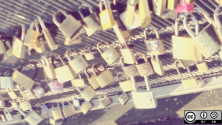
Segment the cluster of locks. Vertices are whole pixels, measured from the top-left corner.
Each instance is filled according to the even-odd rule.
[[[114,18],[112,9],[111,9],[109,0],[101,0],[100,5],[100,12],[99,17],[86,5],[82,4],[79,9],[85,8],[89,9],[91,14],[85,17],[79,10],[82,20],[76,20],[71,14],[67,14],[64,10],[53,15],[53,21],[65,37],[65,45],[77,44],[81,39],[82,34],[86,33],[89,37],[100,30],[107,30],[113,28],[120,42],[120,49],[121,55],[112,47],[107,44],[108,48],[103,52],[100,47],[104,43],[98,43],[97,48],[103,59],[110,65],[119,60],[122,65],[123,72],[117,74],[119,81],[119,85],[123,92],[119,97],[119,101],[123,106],[129,99],[126,92],[132,92],[135,108],[144,109],[156,108],[157,104],[154,92],[149,85],[149,76],[155,73],[159,75],[164,75],[164,71],[162,63],[157,56],[163,55],[165,51],[163,41],[155,28],[150,26],[151,20],[150,2],[146,0],[127,0],[127,8],[125,12],[121,13],[118,19]],[[194,8],[194,0],[162,0],[152,0],[153,13],[159,16],[163,14],[166,9],[170,9],[182,14],[176,19],[175,26],[175,33],[172,37],[173,53],[173,57],[176,58],[175,65],[178,72],[181,77],[184,88],[195,87],[202,87],[204,83],[198,83],[196,78],[194,78],[190,72],[189,65],[196,60],[199,72],[207,72],[209,69],[205,60],[220,50],[222,37],[221,25],[218,16],[220,6],[217,7],[214,14],[214,20],[204,11],[198,8]],[[86,69],[90,68],[86,60],[93,60],[94,56],[89,47],[85,47],[85,58],[76,51],[72,50],[67,50],[65,56],[70,61],[66,64],[61,56],[56,55],[61,61],[63,66],[55,68],[53,66],[46,57],[41,57],[44,64],[43,68],[48,81],[48,85],[52,91],[59,92],[63,91],[63,86],[65,82],[71,81],[72,85],[78,90],[81,96],[85,100],[83,104],[78,104],[82,112],[85,114],[94,106],[89,102],[96,96],[96,89],[105,87],[115,80],[109,69],[101,65],[103,71],[99,71],[95,64],[91,66],[93,73],[90,77]],[[43,97],[48,91],[42,86],[37,86],[33,90],[34,80],[21,72],[22,66],[13,72],[12,77],[0,77],[2,89],[6,89],[12,100],[11,103],[13,108],[17,109],[25,118],[25,120],[31,124],[37,124],[44,119],[39,114],[32,110],[32,106],[28,100]],[[40,17],[32,22],[29,29],[26,32],[24,24],[22,27],[21,38],[13,37],[13,46],[6,51],[3,43],[1,43],[1,52],[6,60],[11,54],[21,59],[25,57],[25,51],[27,46],[29,51],[34,50],[39,53],[45,52],[44,44],[38,39],[41,33],[38,26],[40,22],[45,40],[51,50],[57,49],[58,47],[42,19]],[[151,64],[145,55],[139,54],[135,55],[131,48],[127,44],[127,40],[134,34],[130,31],[138,27],[149,29],[144,32],[145,39],[144,41],[147,51],[147,55],[151,56]],[[55,124],[56,120],[63,119],[63,113],[65,118],[76,114],[76,108],[71,104],[65,107],[63,103],[63,109],[53,107],[51,123]],[[199,32],[199,25],[197,19],[191,14],[193,11],[203,14],[209,23],[206,27]],[[143,76],[148,91],[141,92],[137,90],[136,85],[135,76]],[[188,79],[183,79],[177,67],[177,63],[181,64],[183,68],[188,70],[192,78]],[[179,22],[181,19],[186,30],[190,36],[183,35],[179,35]],[[17,83],[17,86],[21,94],[26,100],[21,101],[13,90],[13,82]],[[195,23],[195,34],[187,25],[187,21],[190,16]],[[106,107],[113,102],[108,96],[107,98],[100,99],[103,106]],[[61,13],[67,18],[61,23],[57,22],[56,14]],[[87,85],[79,74],[84,70],[90,85]],[[148,30],[153,31],[156,35],[156,39],[148,39],[147,34]],[[143,57],[145,63],[139,63],[136,58],[138,56]],[[126,81],[120,81],[119,76],[124,74]],[[70,53],[76,54],[73,60],[70,57]],[[27,115],[22,111],[32,111]],[[18,86],[22,86],[26,89],[24,91]],[[75,78],[77,73],[80,78]],[[5,119],[2,114],[0,119]],[[105,10],[102,9],[104,3]],[[113,5],[117,4],[114,0]],[[138,3],[138,8],[136,7]],[[45,106],[44,108],[48,110]]]

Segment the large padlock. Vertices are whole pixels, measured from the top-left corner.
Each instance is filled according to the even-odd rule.
[[[0,40],[0,55],[4,54],[6,51],[6,50],[5,46],[3,42],[5,40]]]
[[[111,72],[110,73],[109,69],[105,69],[105,68],[102,64],[102,66],[105,71],[103,71],[99,74],[96,73],[95,69],[95,65],[93,65],[92,68],[93,68],[93,72],[95,76],[95,77],[99,84],[101,88],[103,88],[110,84],[112,82],[113,82],[114,79]]]
[[[32,47],[36,47],[37,40],[39,35],[41,34],[32,28],[34,28],[34,23],[36,22],[31,22],[31,24],[28,30],[27,31],[27,32],[24,39],[24,44],[27,46]]]
[[[167,7],[169,9],[173,10],[177,8],[178,4],[178,0],[168,0]]]
[[[8,95],[9,95],[11,99],[15,99],[18,98],[14,91],[11,89],[7,89]]]
[[[79,72],[79,79],[75,79],[71,80],[72,85],[78,87],[84,87],[86,85],[84,79],[81,78],[81,74]]]
[[[144,40],[147,50],[147,54],[150,55],[160,55],[164,54],[165,50],[164,46],[163,41],[164,40],[160,39],[158,31],[154,28],[152,27],[148,28],[154,31],[156,35],[156,39],[150,40],[148,40],[147,35],[147,31],[144,31],[145,40]]]
[[[132,85],[131,80],[129,80],[129,79],[126,75],[125,73],[120,73],[123,74],[125,76],[126,80],[127,81],[121,82],[119,76],[121,74],[117,74],[117,77],[119,81],[119,84],[121,88],[123,91],[124,92],[128,92],[133,90],[133,86]]]
[[[63,65],[62,67],[59,67],[55,69],[56,77],[59,83],[63,83],[71,80],[75,78],[75,75],[72,69],[69,65],[66,65],[62,58],[60,57],[62,56],[58,56],[61,61]]]
[[[138,2],[138,0],[127,0],[126,16],[125,20],[125,24],[128,25],[132,25],[135,17],[135,14],[136,6]]]
[[[130,98],[129,97],[126,93],[123,92],[122,94],[118,96],[118,99],[121,104],[124,105],[127,103]]]
[[[71,60],[71,57],[70,59],[69,54],[70,50],[66,51],[66,57],[68,58],[69,62],[69,64],[75,72],[76,73],[78,73],[83,70],[87,67],[88,67],[88,65],[86,61],[85,60],[82,55],[78,55],[78,52],[76,51],[72,51],[75,52],[77,54],[77,58],[76,56],[75,58]]]
[[[110,105],[112,102],[109,97],[102,98],[102,100],[99,96],[100,104],[100,106],[101,104],[103,108],[104,106],[104,108]]]
[[[97,80],[96,79],[94,73],[92,76],[91,74],[91,78],[89,75],[87,71],[87,68],[84,70],[88,80],[92,87],[95,89],[99,88],[100,86]],[[97,69],[96,71],[98,72]]]
[[[187,60],[194,60],[192,61],[198,60],[202,60],[202,55],[201,53],[196,47],[193,43],[193,39],[189,37],[181,36],[179,36],[179,30],[178,21],[180,21],[176,19],[175,24],[175,35],[172,36],[173,50],[173,57],[178,59]],[[196,24],[197,24],[195,28],[195,33],[198,34],[199,25],[197,21],[196,21],[194,17],[191,17],[191,18],[195,23]]]
[[[207,72],[209,69],[207,63],[204,61],[200,63],[197,61],[196,60],[197,64],[196,65],[199,72],[202,73]]]
[[[48,27],[47,29],[42,19],[40,19],[42,18],[38,16],[38,19],[40,24],[42,28],[42,31],[44,35],[46,41],[48,45],[51,50],[54,50],[58,48],[58,46],[53,39],[48,29]]]
[[[83,113],[84,114],[88,113],[88,111],[94,106],[88,101],[84,101],[84,103],[82,104],[80,108]]]
[[[187,0],[179,0],[179,2],[177,8],[176,10],[175,8],[175,12],[183,13],[186,12],[190,12],[194,11],[194,3],[189,3],[189,4],[185,1]]]
[[[137,10],[136,9],[135,14],[134,20],[132,25],[129,25],[125,24],[126,15],[126,11],[125,11],[120,14],[120,18],[122,22],[128,31],[129,30],[135,29],[141,26],[139,15],[139,10]]]
[[[75,35],[82,27],[82,26],[81,22],[76,20],[73,16],[68,14],[65,12],[60,10],[59,12],[60,12],[66,17],[64,21],[61,24],[57,21],[56,17],[57,13],[53,15],[53,22],[57,25],[59,29],[66,37],[71,39],[71,38],[75,36]]]
[[[36,125],[40,123],[43,119],[42,116],[41,116],[34,111],[31,111],[27,116],[26,118],[25,116],[25,120],[31,125]]]
[[[95,58],[93,53],[91,52],[91,48],[90,47],[86,47],[84,48],[85,54],[84,53],[86,60],[91,60]],[[87,51],[88,49],[88,53]]]
[[[25,54],[25,49],[26,49],[24,44],[23,41],[24,43],[25,31],[25,26],[23,25],[21,25],[22,29],[21,27],[21,39],[20,39],[15,36],[13,36],[13,41],[14,43],[12,49],[12,53],[18,58],[24,58]]]
[[[52,64],[52,60],[51,63],[50,64],[47,58],[43,56],[42,58],[43,64],[46,64],[44,65],[43,65],[43,69],[45,73],[45,74],[48,78],[52,79],[56,78],[55,70]],[[52,59],[52,58],[51,56],[50,59],[51,61]]]
[[[196,35],[194,34],[188,26],[187,23],[187,16],[185,16],[183,22],[185,28],[188,33],[193,39],[193,43],[197,48],[203,55],[206,59],[208,58],[219,50],[220,48],[221,47],[219,37],[218,39],[217,35],[214,30],[214,25],[213,27],[212,22],[209,23],[211,24],[209,24],[201,31]],[[199,11],[199,10],[195,8],[195,10]],[[208,18],[210,18],[209,16]]]
[[[153,6],[153,10],[155,14],[159,16],[162,15],[166,7],[166,2],[168,1],[164,0],[152,0]]]
[[[102,27],[100,25],[100,21],[99,23],[97,15],[94,11],[93,13],[92,7],[87,6],[89,5],[83,4],[79,6],[79,13],[82,19],[83,23],[83,27],[85,30],[87,35],[90,36],[97,32],[97,31],[102,30]],[[91,14],[85,17],[84,16],[81,11],[81,10],[83,6],[87,7],[89,9],[90,13]]]
[[[109,65],[115,62],[120,56],[118,52],[112,47],[111,47],[106,50],[104,51],[106,52],[102,52],[100,48],[101,43],[98,43],[97,46],[97,48],[103,58]],[[109,46],[108,42],[106,45]]]
[[[19,97],[18,100],[23,111],[31,110],[32,108],[32,106],[29,101],[25,100],[26,101],[21,101]]]
[[[96,92],[91,88],[93,87],[88,86],[85,88],[84,89],[82,92],[79,88],[78,90],[78,87],[76,87],[77,91],[79,91],[79,92],[81,95],[85,100],[86,101],[90,101],[96,94]]]
[[[189,67],[187,67],[187,69],[189,73],[191,76],[191,78],[187,79],[184,80],[177,66],[177,64],[178,60],[176,60],[174,64],[175,64],[176,69],[178,73],[181,78],[183,86],[186,88],[188,88],[193,87],[198,85],[197,80],[194,78],[193,77],[190,71]]]
[[[122,47],[124,46],[120,43],[121,48],[120,51],[124,60],[126,64],[134,64],[136,62],[136,58],[132,49],[128,47],[127,43],[125,43],[125,47]]]
[[[57,107],[55,108],[53,104],[52,106],[53,110],[52,111],[53,119],[56,120],[63,119],[63,117],[62,112],[58,103],[57,102]]]
[[[3,68],[2,73],[0,77],[0,87],[4,89],[10,89],[10,88],[13,88],[13,81],[12,81],[12,77],[9,76],[3,76],[5,72],[5,70]],[[12,75],[10,74],[10,75]],[[11,73],[11,72],[10,72]]]
[[[159,75],[164,75],[165,73],[164,69],[163,68],[162,62],[163,61],[159,60],[158,54],[157,56],[156,54],[155,59],[152,55],[151,57],[151,61],[153,68],[153,69],[155,72],[156,73]]]
[[[141,76],[148,76],[154,74],[154,72],[152,68],[145,55],[142,55],[143,59],[144,59],[145,63],[139,64],[137,63],[136,67],[139,72]]]
[[[222,25],[221,24],[218,16],[220,15],[218,15],[220,8],[221,10],[221,6],[222,4],[220,5],[215,9],[214,16],[214,22],[215,26],[214,24],[215,28],[215,33],[216,31],[217,35],[221,42],[222,44]],[[210,16],[208,15],[206,14],[206,16]]]
[[[149,8],[149,4],[147,0],[139,0],[139,17],[141,25],[141,28],[145,28],[148,27],[148,26],[151,22],[151,13]]]
[[[66,105],[65,107],[64,102],[62,102],[63,110],[62,108],[63,115],[64,113],[65,118],[72,116],[76,114],[76,111],[73,105],[69,102],[67,103],[70,105]]]
[[[101,23],[103,30],[107,30],[113,27],[114,24],[115,26],[115,23],[112,11],[111,9],[109,0],[101,0],[100,4],[99,5],[100,11],[100,15],[99,13]],[[103,8],[102,2],[105,6],[105,10],[101,9]]]
[[[129,64],[131,65],[127,64],[129,65],[124,65],[123,61],[123,57],[121,57],[120,62],[121,65],[122,63],[122,68],[125,73],[128,77],[133,76],[140,76],[140,75],[135,65],[136,64]]]

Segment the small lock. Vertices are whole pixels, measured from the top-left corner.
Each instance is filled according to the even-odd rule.
[[[153,58],[153,56],[150,57],[152,57],[151,60],[152,65],[155,72],[156,73],[159,75],[164,75],[165,73],[164,69],[163,68],[162,62],[163,61],[159,60],[158,55],[154,56],[157,58]]]
[[[61,110],[59,105],[58,103],[56,109],[53,104],[52,110],[53,108],[52,112],[53,118],[55,120],[63,119],[62,111]]]
[[[106,97],[102,99],[99,97],[99,99],[101,103],[100,103],[104,108],[110,105],[112,102],[110,99],[111,98]]]
[[[96,89],[100,87],[100,86],[97,80],[96,79],[94,73],[92,76],[91,74],[91,78],[89,75],[87,71],[87,68],[84,70],[88,80],[90,84],[91,84],[94,89]],[[96,71],[98,72],[97,69]]]
[[[142,55],[142,56],[145,61],[145,63],[139,64],[136,62],[137,63],[136,67],[141,76],[148,76],[154,74],[154,72],[152,68],[145,55]]]
[[[75,79],[71,80],[72,85],[78,87],[84,87],[86,85],[84,79],[81,78],[81,74],[79,74],[79,79]]]
[[[203,73],[208,71],[209,69],[207,63],[205,61],[201,63],[200,63],[197,61],[196,60],[197,64],[196,65],[200,73]]]
[[[91,51],[90,47],[86,47],[84,48],[85,52],[85,56],[86,60],[91,60],[95,58],[92,52]],[[87,54],[87,49],[89,52]]]
[[[83,91],[79,90],[78,87],[77,88],[76,86],[77,92],[78,90],[81,95],[85,100],[86,101],[90,101],[96,94],[96,92],[89,86],[87,86]]]
[[[67,103],[70,105],[66,106],[64,105],[64,101],[62,104],[63,105],[63,109],[62,110],[65,117],[66,118],[72,116],[76,114],[76,111],[73,105],[69,102]]]
[[[124,105],[128,102],[129,98],[127,94],[126,93],[122,93],[122,94],[118,96],[118,99],[121,104]]]
[[[33,30],[34,26],[34,23],[36,22],[31,22],[31,24],[28,30],[27,31],[26,36],[25,34],[25,38],[23,38],[24,40],[24,44],[27,46],[32,47],[36,47],[38,36],[41,34],[37,31],[39,31],[39,27],[38,26],[34,28],[36,28],[36,30]]]
[[[86,101],[84,101],[84,102],[81,106],[80,108],[83,113],[84,114],[88,113],[88,112],[93,106],[90,102]]]
[[[117,74],[117,77],[119,81],[119,84],[121,88],[123,91],[124,92],[128,92],[133,90],[133,86],[132,85],[131,80],[129,80],[125,73],[121,73],[125,76],[126,80],[127,81],[121,82],[119,76],[121,74]]]

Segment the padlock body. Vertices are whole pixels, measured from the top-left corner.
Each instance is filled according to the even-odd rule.
[[[137,61],[133,51],[134,50],[127,48],[123,49],[120,49],[122,55],[126,64],[133,64],[137,62],[135,61]]]
[[[168,0],[167,7],[168,9],[172,10],[176,9],[178,4],[178,0]]]
[[[121,88],[123,91],[124,92],[128,92],[133,90],[133,88],[132,84],[130,80],[122,82],[119,83],[119,84]]]
[[[93,107],[91,103],[87,101],[84,101],[84,102],[81,106],[80,108],[83,113],[84,114],[85,114]]]
[[[103,30],[107,30],[111,28],[112,28],[113,25],[115,25],[115,23],[112,11],[111,9],[107,9],[105,10],[99,13],[101,14],[99,14],[100,18],[102,27]]]
[[[190,12],[194,11],[194,3],[192,3],[188,4],[185,0],[179,0],[179,2],[177,8],[176,7],[175,12],[182,13],[186,12]]]
[[[0,77],[1,88],[5,89],[9,88],[13,88],[13,84],[12,77]]]
[[[112,82],[113,82],[114,79],[111,72],[108,70],[106,70],[104,71],[97,76],[96,79],[101,87],[102,88],[103,88]]]
[[[15,70],[12,76],[12,80],[18,84],[24,87],[29,90],[31,90],[34,84],[34,81],[30,78],[22,73],[18,72],[20,71]]]
[[[142,64],[136,65],[136,67],[141,76],[148,76],[154,74],[154,72],[149,62],[147,62]]]
[[[162,15],[162,14],[164,11],[166,7],[166,0],[152,0],[153,6],[153,10],[155,14],[159,16]]]
[[[147,49],[147,54],[150,55],[160,55],[164,54],[165,49],[164,48],[163,40],[159,39],[154,40],[156,39],[152,40],[146,40],[144,41]]]
[[[123,92],[121,95],[119,95],[118,99],[121,104],[124,105],[126,104],[129,99],[128,95],[127,94]]]
[[[94,53],[86,53],[85,56],[86,60],[91,60],[95,58],[93,54]]]
[[[135,65],[129,65],[131,66],[126,66],[122,67],[122,68],[124,72],[128,77],[133,76],[139,76],[140,74],[137,69]]]
[[[23,111],[26,111],[32,108],[32,107],[29,101],[23,101],[25,102],[21,102],[20,105]]]
[[[140,20],[139,17],[139,12],[137,9],[135,12],[135,17],[132,25],[128,25],[125,23],[126,15],[126,11],[124,11],[124,12],[120,14],[120,18],[123,23],[128,31],[129,30],[135,29],[140,26],[141,26]]]
[[[54,79],[56,76],[55,70],[52,64],[49,64],[49,66],[43,66],[44,71],[46,76],[51,79]]]
[[[118,52],[112,47],[108,48],[105,52],[104,51],[101,55],[103,58],[109,65],[116,61],[120,56]]]
[[[185,88],[188,88],[193,87],[198,85],[197,80],[193,78],[190,79],[182,80],[182,83]]]
[[[217,34],[214,32],[214,28],[212,24],[208,24],[200,33],[199,31],[199,34],[194,38],[193,43],[197,48],[203,55],[206,59],[208,58],[219,50],[221,45],[220,46],[220,41],[218,37],[217,38]]]
[[[99,22],[97,20],[95,16],[96,14],[93,13],[83,19],[83,21],[85,25],[83,25],[83,27],[86,31],[86,34],[89,36],[93,35],[95,33],[100,30],[102,30],[102,27],[101,27]]]
[[[84,79],[75,79],[71,80],[72,85],[78,87],[84,87],[86,85],[84,81]]]
[[[96,92],[89,86],[88,86],[81,92],[81,96],[86,100],[84,101],[90,101],[96,94]]]
[[[112,103],[112,101],[108,98],[103,98],[105,99],[101,99],[101,104],[104,106],[102,107],[106,107]]]
[[[92,75],[88,80],[90,84],[91,84],[94,89],[96,89],[100,87],[99,83],[98,82],[95,77],[95,75]]]
[[[76,114],[76,111],[73,105],[68,105],[70,106],[65,106],[62,110],[65,117],[66,118],[72,116]]]
[[[52,113],[54,120],[64,119],[63,118],[63,117],[61,109],[58,107],[56,107],[56,109],[52,111]]]
[[[47,43],[50,49],[50,50],[54,50],[58,48],[58,46],[53,39],[48,29],[42,29],[42,31],[43,33]]]
[[[149,8],[148,1],[146,0],[139,0],[139,17],[141,25],[141,28],[145,28],[148,27],[149,23],[150,25],[151,19],[151,13]]]
[[[80,55],[76,57],[71,61],[69,63],[70,65],[76,73],[78,73],[83,70],[87,67],[88,67],[88,65],[86,61],[85,60],[82,55]]]
[[[26,35],[25,34],[24,44],[27,46],[31,47],[35,47],[36,45],[37,39],[40,34],[40,33],[32,29],[28,29]]]
[[[135,108],[140,109],[147,109],[156,108],[157,106],[157,104],[154,92],[153,91],[145,92],[137,92],[133,91],[132,94],[135,106]]]
[[[208,66],[206,62],[204,62],[202,63],[196,64],[197,67],[200,73],[203,73],[208,71],[209,70]]]
[[[155,72],[156,73],[159,75],[164,75],[165,73],[164,69],[163,68],[162,62],[160,59],[158,63],[155,57],[154,60],[152,57],[151,61],[153,68],[153,69]]]
[[[12,52],[17,58],[24,58],[25,54],[25,46],[23,42],[16,37],[14,35],[13,40],[14,42]]]
[[[32,111],[26,118],[25,116],[25,120],[31,125],[36,125],[40,123],[43,119],[43,118],[34,111]]]
[[[63,83],[71,80],[75,78],[74,72],[72,71],[70,66],[66,65],[55,69],[56,77],[59,82],[59,83]]]

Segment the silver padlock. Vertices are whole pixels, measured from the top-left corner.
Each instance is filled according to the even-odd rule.
[[[118,96],[118,99],[121,104],[124,105],[128,102],[129,98],[129,97],[126,93],[122,93],[122,94]]]

